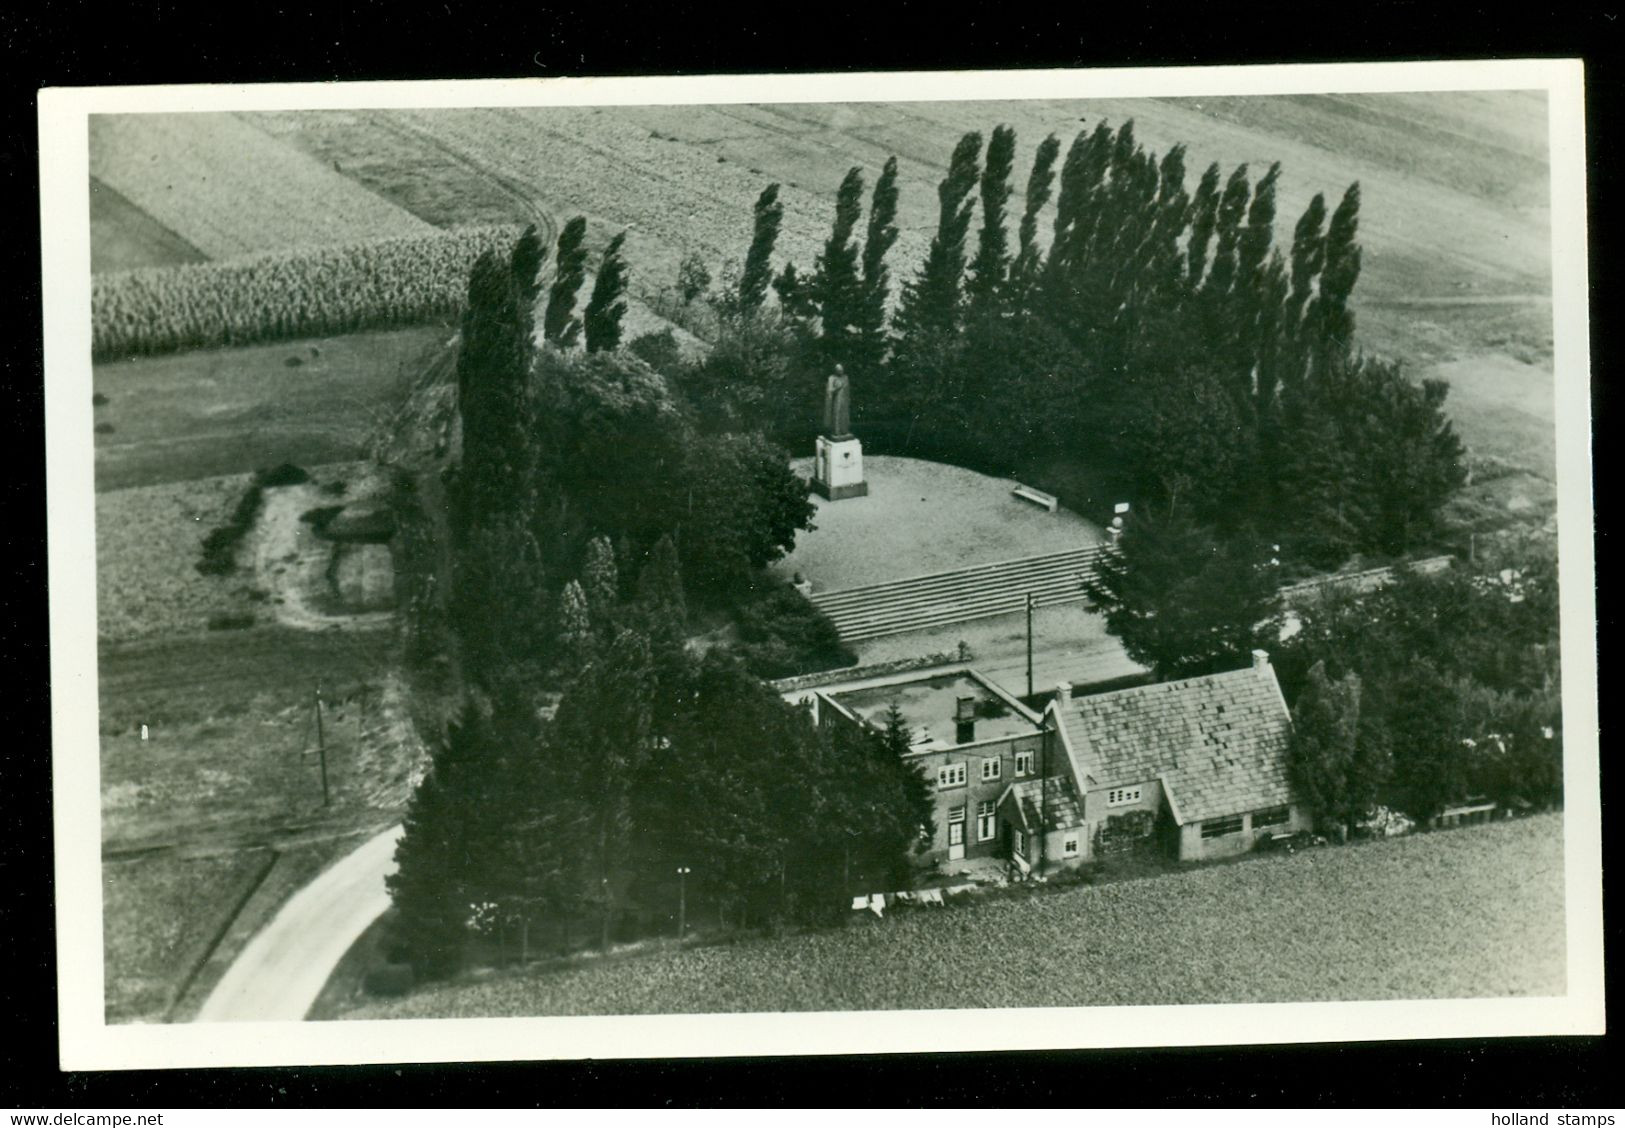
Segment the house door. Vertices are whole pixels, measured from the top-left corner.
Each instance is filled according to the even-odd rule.
[[[948,856],[950,860],[962,859],[965,855],[965,831],[966,825],[965,808],[961,806],[952,809],[949,814],[948,823],[948,841],[949,845]]]

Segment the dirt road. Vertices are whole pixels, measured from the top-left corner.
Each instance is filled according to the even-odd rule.
[[[403,829],[399,825],[379,834],[331,867],[290,899],[267,926],[255,935],[219,982],[199,1012],[197,1021],[302,1021],[342,957],[361,934],[388,908],[390,901],[383,879],[394,869],[394,851]]]

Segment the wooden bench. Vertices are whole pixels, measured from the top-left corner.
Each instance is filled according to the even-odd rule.
[[[1058,508],[1058,500],[1055,496],[1028,486],[1018,484],[1012,491],[1015,496],[1040,506],[1052,513],[1056,512]]]

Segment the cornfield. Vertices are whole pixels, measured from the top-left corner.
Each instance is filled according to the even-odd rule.
[[[481,227],[343,245],[270,252],[230,261],[130,270],[92,277],[92,351],[97,360],[190,349],[245,345],[272,340],[337,334],[414,323],[456,315],[464,302],[470,265],[484,250],[506,253],[520,232],[514,227]]]

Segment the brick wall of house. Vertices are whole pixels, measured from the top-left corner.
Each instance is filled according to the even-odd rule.
[[[947,861],[949,848],[948,815],[955,806],[966,807],[965,858],[1004,855],[1002,822],[996,810],[997,801],[1011,783],[1034,776],[1016,776],[1016,753],[1031,750],[1036,771],[1039,755],[1039,736],[1034,733],[910,755],[909,762],[919,766],[934,793],[934,820],[932,844],[928,857],[932,861]],[[964,763],[966,782],[963,786],[938,787],[940,768],[953,763]],[[984,802],[996,804],[992,832],[985,840],[978,833],[978,806]],[[996,777],[984,780],[982,770],[983,760],[999,762]]]

